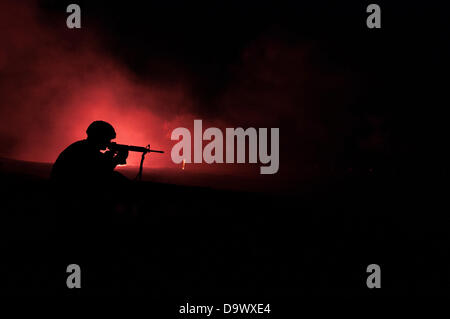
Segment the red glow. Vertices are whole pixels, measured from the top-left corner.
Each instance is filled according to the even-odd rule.
[[[180,172],[179,166],[171,161],[170,152],[175,142],[170,140],[171,132],[178,127],[193,128],[193,119],[202,119],[204,128],[217,127],[222,130],[226,127],[283,127],[280,149],[283,168],[279,174],[289,174],[288,167],[298,174],[311,174],[310,163],[314,163],[319,157],[328,160],[329,154],[323,151],[342,141],[334,140],[337,132],[349,129],[344,115],[333,114],[336,105],[348,105],[347,98],[352,90],[343,77],[316,67],[309,57],[311,51],[308,47],[262,36],[243,50],[241,60],[230,69],[230,79],[213,98],[202,99],[191,80],[196,78],[195,70],[175,72],[165,82],[152,73],[151,67],[144,69],[145,76],[138,77],[115,52],[110,52],[101,35],[96,33],[95,26],[70,31],[65,25],[65,19],[46,19],[42,11],[28,2],[9,0],[1,0],[0,5],[0,94],[1,98],[0,117],[0,157],[4,157],[39,162],[53,162],[64,148],[75,141],[85,138],[85,130],[93,120],[109,121],[117,130],[117,143],[145,146],[149,143],[153,149],[165,150],[165,154],[148,154],[144,167],[171,167]],[[242,171],[252,165],[251,174],[259,174],[259,165],[205,164],[190,164],[184,173],[210,172],[242,176]],[[128,162],[129,166],[139,165],[140,155],[131,153]],[[324,119],[321,113],[327,108],[333,112]],[[335,126],[326,124],[333,117]],[[158,64],[159,60],[149,64]]]
[[[170,149],[172,144],[169,137],[174,124],[179,124],[186,116],[185,110],[191,106],[183,88],[177,85],[165,87],[152,83],[141,84],[124,68],[111,58],[109,54],[97,46],[98,40],[91,34],[70,32],[65,26],[56,30],[40,23],[36,15],[37,9],[14,1],[0,3],[0,37],[2,41],[2,50],[0,50],[0,71],[8,76],[7,80],[0,83],[0,93],[3,105],[0,109],[0,117],[1,127],[0,156],[24,160],[42,162],[53,162],[61,151],[70,144],[86,137],[85,130],[93,120],[103,120],[109,122],[115,127],[117,134],[116,142],[144,146],[150,144],[152,148],[166,150],[165,155],[153,156],[151,161],[146,161],[146,166],[171,166]],[[128,164],[138,165],[140,158],[139,154],[130,153]]]

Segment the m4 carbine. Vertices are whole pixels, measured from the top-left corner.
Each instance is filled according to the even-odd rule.
[[[129,151],[147,153],[151,152],[160,153],[164,153],[164,151],[154,150],[150,149],[150,145],[147,145],[147,147],[143,147],[130,145],[118,144],[114,142],[111,142],[108,146],[109,149],[115,151],[127,150]]]
[[[136,146],[128,145],[118,144],[114,142],[111,142],[108,146],[109,149],[113,151],[119,151],[124,150],[138,152],[142,152],[138,176],[137,174],[136,178],[138,181],[142,180],[143,164],[145,157],[146,154],[151,152],[158,153],[164,153],[164,151],[154,150],[151,149],[149,144],[145,147]]]

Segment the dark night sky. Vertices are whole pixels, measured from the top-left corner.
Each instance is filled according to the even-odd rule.
[[[3,53],[0,57],[2,78],[0,84],[2,127],[0,143],[0,156],[50,162],[64,146],[71,142],[93,117],[113,112],[118,132],[127,130],[125,142],[138,144],[150,139],[168,150],[172,144],[167,136],[174,127],[191,125],[194,117],[220,127],[281,127],[281,166],[288,171],[311,172],[314,168],[321,174],[351,166],[375,166],[396,168],[420,165],[428,167],[437,157],[444,165],[446,136],[446,101],[448,42],[448,18],[442,5],[408,1],[377,1],[382,9],[382,29],[370,30],[365,26],[367,1],[272,1],[202,1],[193,3],[186,1],[77,1],[82,9],[82,30],[70,30],[65,27],[65,6],[74,1],[37,1],[26,7],[7,0],[2,6]],[[147,124],[132,119],[147,117],[152,130],[142,129]],[[44,153],[36,146],[41,140],[48,151]],[[145,133],[129,133],[133,128]]]

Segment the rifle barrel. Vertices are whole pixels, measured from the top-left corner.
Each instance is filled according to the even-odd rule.
[[[126,150],[136,152],[141,152],[146,153],[151,152],[160,153],[164,153],[164,151],[154,150],[144,147],[136,146],[132,145],[128,145],[113,143],[110,144],[110,149],[117,150]]]

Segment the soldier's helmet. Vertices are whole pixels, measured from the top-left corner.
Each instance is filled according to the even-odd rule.
[[[86,131],[89,140],[108,140],[115,139],[116,137],[116,133],[112,125],[104,121],[93,121],[89,126]]]

